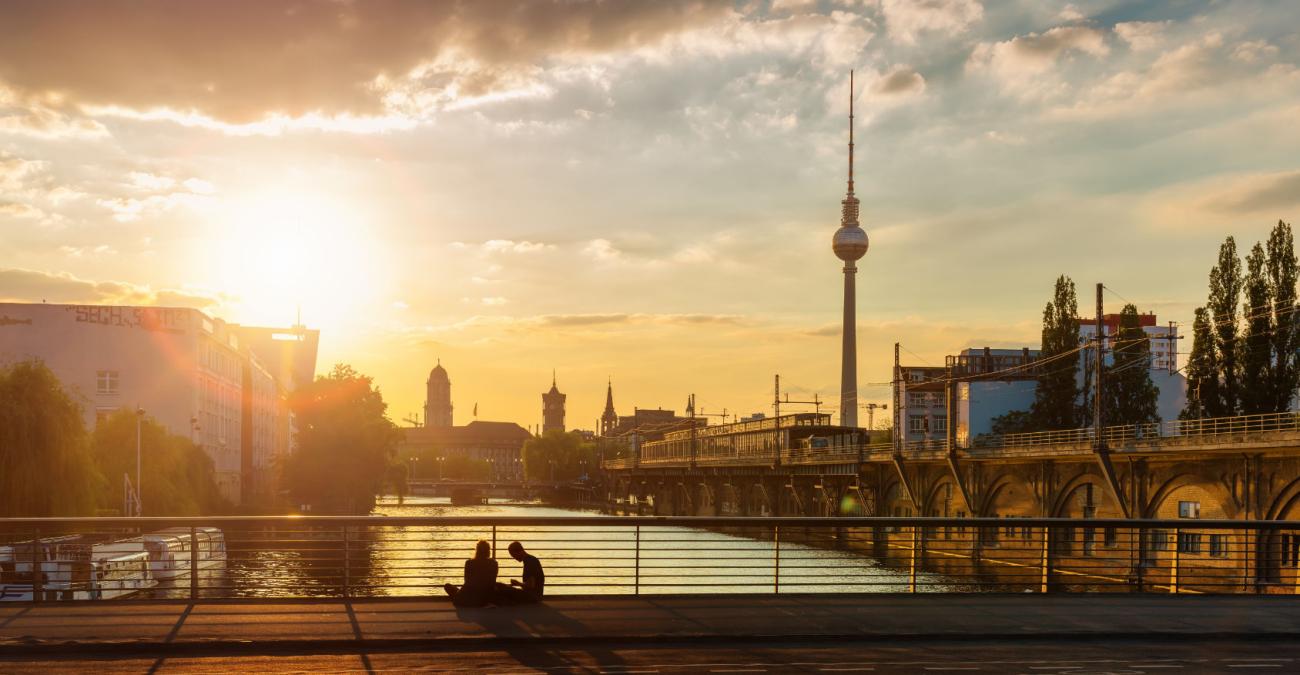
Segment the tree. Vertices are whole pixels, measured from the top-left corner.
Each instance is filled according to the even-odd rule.
[[[1300,365],[1296,351],[1300,346],[1300,320],[1297,316],[1297,282],[1300,278],[1291,226],[1279,219],[1267,242],[1267,268],[1268,286],[1272,312],[1271,353],[1272,358],[1268,387],[1270,398],[1265,409],[1269,412],[1280,412],[1288,409],[1300,383]]]
[[[140,423],[140,448],[142,477],[140,491],[145,516],[195,516],[230,512],[232,507],[220,494],[215,481],[213,463],[206,453],[188,438],[169,433],[166,428],[150,417],[145,417]],[[129,475],[132,482],[136,482],[136,453],[137,413],[125,407],[98,421],[91,438],[91,456],[97,469],[107,480],[97,499],[99,507],[105,509],[121,509],[123,502],[122,475]]]
[[[1112,364],[1104,380],[1104,392],[1105,420],[1108,425],[1126,425],[1159,422],[1158,405],[1158,389],[1150,378],[1151,357],[1149,340],[1140,326],[1138,311],[1135,305],[1127,304],[1121,309],[1119,330],[1112,347]]]
[[[1215,335],[1215,348],[1217,355],[1220,403],[1216,408],[1216,416],[1236,415],[1240,409],[1240,383],[1241,365],[1238,351],[1239,329],[1239,302],[1243,287],[1240,262],[1233,237],[1229,236],[1221,246],[1218,264],[1212,268],[1210,275],[1210,290],[1207,305]]]
[[[1215,336],[1206,307],[1196,308],[1193,324],[1192,346],[1186,367],[1187,389],[1187,403],[1179,418],[1187,420],[1221,416],[1222,398],[1219,391],[1219,369],[1215,344]]]
[[[1240,381],[1239,402],[1240,412],[1244,414],[1256,414],[1269,411],[1272,398],[1272,327],[1271,295],[1266,269],[1266,258],[1263,246],[1257,242],[1247,257],[1246,262],[1247,271],[1244,283],[1245,304],[1244,309],[1246,332],[1241,336],[1239,345],[1240,365]]]
[[[1081,422],[1077,378],[1079,359],[1075,357],[1062,357],[1048,362],[1040,370],[1033,404],[1030,411],[1034,430],[1070,429],[1080,426]],[[1056,280],[1053,298],[1045,307],[1042,334],[1042,359],[1046,361],[1078,350],[1079,342],[1078,310],[1074,281],[1063,275]]]
[[[298,427],[298,450],[286,460],[282,479],[296,503],[311,505],[312,510],[329,513],[368,514],[373,508],[376,496],[382,489],[402,433],[386,416],[386,404],[370,377],[360,374],[349,365],[337,364],[331,372],[295,392],[292,403]]]
[[[93,514],[95,494],[103,482],[88,454],[82,408],[63,388],[56,376],[40,361],[25,361],[0,369],[0,517],[84,516]]]
[[[586,473],[590,474],[596,467],[596,452],[594,444],[585,441],[581,435],[575,432],[565,432],[557,430],[546,431],[542,436],[532,438],[525,442],[523,450],[525,475],[531,480],[549,481],[553,479],[559,481],[576,479]]]

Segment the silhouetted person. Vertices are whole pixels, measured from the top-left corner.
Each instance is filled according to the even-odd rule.
[[[464,585],[459,587],[449,583],[444,585],[444,589],[451,598],[454,605],[458,607],[481,607],[493,601],[493,596],[498,570],[498,562],[491,557],[491,547],[489,543],[481,540],[476,544],[475,557],[466,561],[464,568]]]
[[[511,579],[509,586],[497,582],[495,591],[496,601],[500,604],[526,604],[540,602],[544,594],[545,576],[541,563],[535,556],[527,553],[520,542],[516,541],[509,545],[508,550],[512,558],[523,563],[523,569],[522,580]]]

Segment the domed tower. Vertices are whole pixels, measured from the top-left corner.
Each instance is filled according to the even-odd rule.
[[[425,427],[453,427],[453,408],[450,395],[450,388],[451,384],[446,370],[441,366],[440,361],[430,373],[426,384]]]
[[[857,427],[856,315],[855,278],[857,270],[856,261],[862,258],[869,248],[868,236],[859,224],[859,202],[854,194],[853,75],[851,70],[850,88],[848,174],[847,193],[842,203],[842,214],[841,223],[834,235],[832,245],[835,255],[844,262],[844,292],[840,422],[842,426]]]
[[[543,405],[543,433],[555,429],[564,432],[565,401],[567,396],[559,391],[556,385],[555,376],[553,371],[553,381],[551,389],[542,395]]]

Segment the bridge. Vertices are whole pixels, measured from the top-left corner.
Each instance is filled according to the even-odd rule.
[[[418,496],[447,497],[463,497],[473,501],[490,498],[529,500],[540,499],[549,503],[564,504],[584,504],[591,501],[593,492],[590,485],[580,482],[512,481],[462,481],[444,480],[440,481],[420,480],[408,482],[407,486],[410,494]]]
[[[670,515],[817,516],[859,515],[1018,518],[1024,517],[1242,519],[1287,520],[1300,517],[1300,414],[1292,412],[1138,425],[979,437],[960,444],[955,437],[901,445],[828,442],[824,448],[794,442],[800,420],[783,421],[732,434],[732,439],[691,439],[643,444],[623,457],[604,460],[610,499],[627,512]],[[757,444],[744,435],[771,439]]]

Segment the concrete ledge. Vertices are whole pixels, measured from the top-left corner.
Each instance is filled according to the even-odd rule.
[[[280,601],[187,603],[120,602],[0,606],[0,656],[56,656],[93,653],[159,654],[221,652],[265,653],[419,649],[430,650],[536,642],[571,643],[615,642],[623,644],[689,642],[783,641],[788,642],[936,640],[953,641],[1199,639],[1295,640],[1300,637],[1300,600],[1287,596],[1246,596],[866,594],[862,595],[739,595],[562,597],[527,607],[458,609],[443,600]]]

